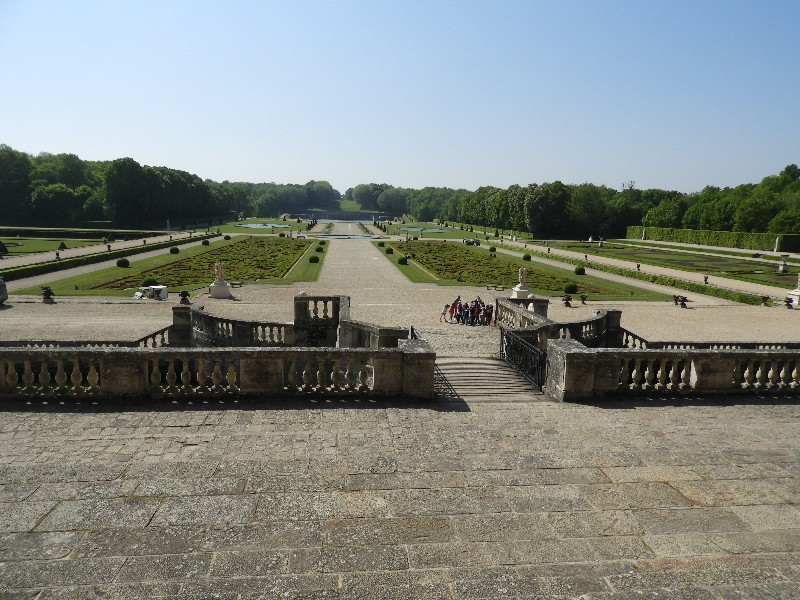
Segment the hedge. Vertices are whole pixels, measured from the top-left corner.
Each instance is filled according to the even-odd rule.
[[[761,297],[748,293],[736,291],[670,277],[645,273],[629,269],[598,263],[593,263],[589,266],[594,269],[648,282],[671,287],[751,305],[761,305]],[[576,265],[584,264],[584,261],[555,254],[548,254],[534,251],[534,254],[540,257]]]
[[[723,247],[751,249],[770,251],[774,250],[776,237],[779,241],[778,251],[795,252],[800,251],[800,234],[782,234],[737,232],[649,227],[637,226],[628,226],[626,234],[626,239],[639,239],[696,244]]]
[[[0,271],[0,275],[6,281],[11,281],[97,263],[169,247],[178,244],[185,244],[217,236],[214,234],[204,234],[180,240],[170,241],[138,246],[82,256],[34,264]]]

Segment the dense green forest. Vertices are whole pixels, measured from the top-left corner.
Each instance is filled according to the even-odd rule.
[[[511,186],[505,189],[488,186],[473,191],[433,187],[411,189],[376,183],[360,184],[346,191],[343,198],[354,201],[363,209],[397,215],[407,214],[419,221],[454,221],[496,228],[512,229],[550,237],[623,236],[628,225],[751,232],[800,233],[800,169],[793,164],[757,183],[722,189],[709,186],[693,194],[656,189],[639,190],[632,181],[619,190],[589,183],[575,185],[558,182]],[[342,195],[326,181],[310,181],[304,184],[253,183],[203,180],[196,175],[165,167],[142,166],[129,157],[105,162],[84,161],[73,154],[48,154],[30,155],[0,144],[0,225],[74,226],[103,220],[125,228],[164,227],[168,218],[173,227],[220,222],[238,216],[274,216],[284,213],[304,213],[311,209],[338,209]]]

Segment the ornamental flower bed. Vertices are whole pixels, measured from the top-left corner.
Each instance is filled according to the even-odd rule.
[[[499,254],[492,254],[468,247],[449,243],[420,241],[392,243],[392,246],[403,255],[415,254],[414,261],[440,279],[459,281],[460,275],[465,285],[501,284],[510,287],[517,284],[519,279],[519,268],[524,266],[527,270],[526,284],[533,289],[558,295],[562,294],[565,283],[571,281],[576,277],[572,273],[547,270],[535,267],[529,262]],[[581,281],[578,286],[582,293],[601,295],[614,293],[597,285],[588,285]]]
[[[91,289],[124,289],[137,287],[144,278],[153,277],[162,284],[171,287],[203,285],[213,280],[215,262],[223,262],[226,279],[234,281],[253,281],[260,278],[279,278],[284,276],[311,245],[310,241],[282,238],[257,237],[249,238],[187,258],[174,261],[158,267],[132,273],[123,277],[96,285]]]

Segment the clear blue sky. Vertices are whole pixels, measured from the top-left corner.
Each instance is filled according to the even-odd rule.
[[[0,0],[0,142],[31,154],[72,152],[87,160],[107,160],[128,156],[143,164],[173,167],[215,180],[296,183],[325,179],[342,191],[359,183],[376,182],[418,188],[428,185],[468,188],[561,180],[566,183],[592,182],[617,188],[633,179],[637,186],[696,191],[708,184],[726,187],[756,181],[800,160],[800,1],[735,1],[467,1],[404,0],[234,1]]]

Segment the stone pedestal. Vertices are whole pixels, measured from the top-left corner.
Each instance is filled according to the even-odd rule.
[[[3,304],[8,298],[7,287],[5,282],[1,276],[0,279],[0,304]]]
[[[510,298],[515,299],[526,299],[531,294],[530,289],[526,285],[522,284],[518,284],[512,288]]]
[[[230,284],[225,281],[216,281],[209,286],[209,294],[212,298],[221,299],[225,299],[233,297]]]
[[[800,286],[799,287],[787,293],[787,298],[791,298],[793,300],[792,307],[796,308],[800,307]]]

